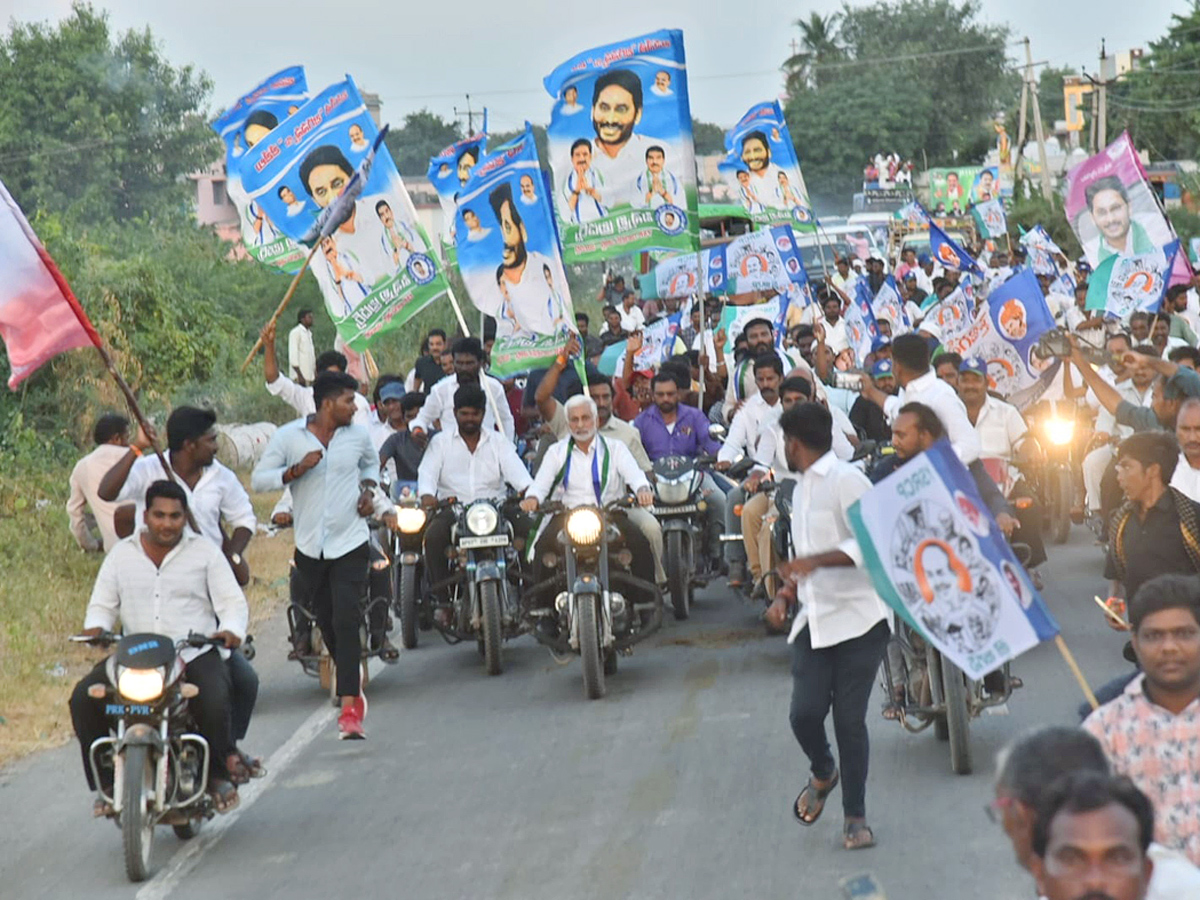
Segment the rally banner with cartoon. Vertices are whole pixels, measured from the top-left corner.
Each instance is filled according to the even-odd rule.
[[[453,144],[431,158],[427,176],[438,197],[443,219],[443,228],[440,236],[442,257],[448,266],[456,263],[456,246],[455,241],[457,197],[464,187],[472,171],[486,151],[487,131],[486,114],[483,131]],[[541,180],[532,178],[530,188]]]
[[[497,320],[496,341],[491,353],[492,375],[505,377],[549,365],[564,344],[566,332],[575,330],[573,307],[560,254],[550,202],[543,189],[533,132],[527,125],[525,134],[481,159],[458,195],[455,226],[458,264],[467,291],[476,307]],[[524,189],[531,179],[535,185],[532,193]]]
[[[664,30],[582,52],[558,66],[543,82],[554,101],[547,133],[554,188],[554,207],[560,223],[564,263],[603,260],[652,249],[692,252],[699,251],[699,224],[693,139],[682,31]]]
[[[929,207],[934,215],[945,215],[966,214],[972,204],[985,202],[1001,195],[997,167],[957,167],[953,168],[936,168],[928,170]]]
[[[1057,360],[1039,358],[1033,351],[1039,337],[1055,325],[1035,274],[1030,269],[1024,269],[995,287],[969,329],[959,337],[941,342],[946,350],[959,353],[964,359],[975,357],[985,361],[988,369],[989,388],[998,392],[1018,407],[1029,404],[1048,382],[1056,369]]]
[[[293,274],[301,268],[305,255],[304,248],[291,239],[278,227],[261,205],[248,197],[242,184],[241,163],[251,148],[308,100],[306,76],[303,66],[293,66],[275,73],[239,99],[211,124],[226,146],[226,193],[238,213],[243,245],[250,256],[263,264]],[[293,196],[287,212],[293,215],[302,212],[303,206]]]
[[[1135,312],[1142,311],[1154,313],[1159,311],[1169,285],[1171,274],[1182,243],[1176,239],[1166,246],[1130,256],[1113,254],[1107,257],[1094,271],[1089,279],[1085,307],[1089,310],[1103,310],[1106,318],[1125,320]]]
[[[740,203],[755,223],[770,225],[788,223],[797,231],[813,231],[817,226],[793,143],[779,101],[770,101],[753,106],[725,136],[726,158],[718,166],[735,201]]]
[[[956,340],[971,330],[973,320],[972,307],[961,287],[956,289],[944,298],[931,306],[926,312],[922,323],[936,323],[943,345]]]
[[[380,333],[399,328],[448,289],[441,262],[431,252],[431,245],[386,147],[379,147],[363,189],[349,217],[323,239],[311,266],[341,339],[354,351],[365,349]],[[299,242],[308,239],[319,214],[339,196],[374,144],[378,131],[355,85],[350,77],[325,89],[264,138],[245,157],[242,167],[245,189],[289,237]],[[303,206],[289,216],[290,196]]]
[[[702,250],[698,253],[689,253],[671,257],[660,262],[648,273],[639,277],[639,283],[642,299],[682,299],[695,295],[724,293],[725,281],[723,247],[715,247]]]
[[[850,508],[849,515],[876,592],[904,621],[974,681],[1058,633],[1057,624],[977,492],[973,479],[944,438],[877,484]]]
[[[784,224],[741,235],[719,248],[724,260],[723,270],[726,278],[725,294],[737,295],[760,291],[787,292],[791,285],[807,284],[807,275],[791,226]]]

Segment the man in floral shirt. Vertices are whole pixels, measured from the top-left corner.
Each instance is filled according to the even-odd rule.
[[[1094,711],[1082,725],[1099,740],[1116,771],[1127,776],[1152,799],[1156,813],[1156,841],[1185,854],[1193,864],[1200,865],[1200,576],[1162,575],[1145,583],[1128,604],[1133,646],[1143,671],[1118,698]]]

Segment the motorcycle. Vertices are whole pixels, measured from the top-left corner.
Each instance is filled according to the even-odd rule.
[[[1034,441],[1037,449],[1032,462],[1018,463],[1017,467],[1028,482],[1032,493],[1038,500],[1044,512],[1046,534],[1055,544],[1063,544],[1068,540],[1071,524],[1071,511],[1074,501],[1074,475],[1083,462],[1076,454],[1076,408],[1066,401],[1043,401],[1032,410],[1030,440]]]
[[[606,677],[616,674],[619,655],[630,655],[631,647],[662,627],[663,599],[657,585],[631,575],[633,556],[611,518],[615,511],[630,507],[632,501],[626,498],[602,507],[582,506],[567,511],[561,504],[549,504],[541,509],[545,516],[567,513],[556,539],[562,552],[546,551],[541,561],[545,569],[557,573],[527,589],[525,608],[535,638],[560,656],[578,652],[581,659],[585,697],[596,700],[606,695]],[[652,599],[640,602],[633,599],[635,592]]]
[[[199,694],[199,688],[185,681],[181,649],[223,646],[223,640],[194,633],[176,643],[166,636],[148,633],[121,636],[106,632],[96,636],[74,635],[69,640],[106,648],[116,643],[118,649],[107,659],[108,684],[95,684],[88,688],[88,696],[105,702],[105,711],[112,721],[112,735],[95,739],[87,754],[92,775],[121,830],[127,876],[136,883],[148,878],[156,826],[170,825],[179,839],[188,840],[198,835],[203,821],[214,816],[216,810],[207,792],[210,748],[206,739],[196,732],[187,701]],[[111,794],[105,793],[101,772],[113,771]],[[248,636],[244,651],[249,658],[254,654]]]
[[[428,593],[427,577],[423,561],[424,537],[428,516],[414,495],[396,502],[398,532],[391,536],[390,550],[393,561],[392,574],[395,603],[394,610],[400,621],[402,647],[410,650],[418,647],[418,630],[428,631],[432,626],[432,611],[421,601]]]
[[[705,514],[707,503],[703,498],[701,488],[704,467],[716,461],[711,455],[698,457],[668,456],[653,462],[655,501],[650,511],[659,521],[663,534],[663,563],[674,616],[678,621],[689,618],[695,584],[707,585],[709,578],[697,575],[697,549],[703,546],[706,523]]]

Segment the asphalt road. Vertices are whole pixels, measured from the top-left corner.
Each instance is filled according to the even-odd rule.
[[[41,754],[0,773],[0,899],[22,898],[332,898],[393,895],[422,898],[839,898],[841,878],[872,872],[892,900],[975,897],[1018,900],[1033,897],[1031,880],[1017,868],[1002,832],[984,817],[997,750],[1010,738],[1041,723],[1073,723],[1082,696],[1053,645],[1041,645],[1014,664],[1026,685],[1009,703],[1009,714],[985,716],[971,724],[976,773],[962,778],[950,773],[947,748],[927,732],[913,736],[878,715],[880,692],[872,702],[868,811],[880,845],[852,854],[840,849],[840,794],[812,829],[796,825],[788,807],[806,777],[806,764],[788,728],[788,650],[782,638],[764,637],[753,606],[728,598],[722,585],[701,593],[690,622],[669,625],[622,664],[603,701],[585,702],[578,661],[561,666],[528,637],[506,645],[504,676],[487,678],[473,646],[450,647],[432,635],[370,682],[366,742],[337,742],[333,711],[315,683],[286,661],[282,620],[257,636],[262,689],[247,747],[268,757],[269,776],[244,790],[241,809],[207,823],[201,837],[184,845],[162,828],[155,849],[156,877],[138,887],[125,881],[118,829],[93,820],[74,745]],[[1120,638],[1106,627],[1090,596],[1103,592],[1100,555],[1085,529],[1076,527],[1070,545],[1052,548],[1045,594],[1071,648],[1094,686],[1124,671]]]

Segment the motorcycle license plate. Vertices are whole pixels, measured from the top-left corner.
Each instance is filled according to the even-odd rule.
[[[509,540],[506,535],[492,535],[494,536],[471,537],[463,537],[459,538],[458,543],[460,549],[473,549],[508,546]]]
[[[665,507],[657,505],[650,507],[650,513],[657,515],[671,515],[698,512],[698,506],[693,504]]]
[[[134,704],[112,703],[105,703],[105,714],[109,716],[150,716],[152,713],[152,706],[145,704]]]

